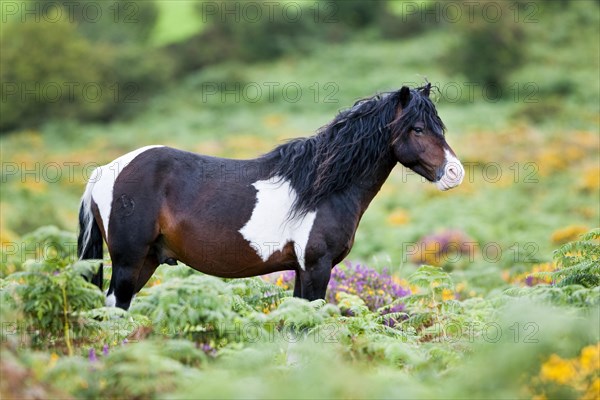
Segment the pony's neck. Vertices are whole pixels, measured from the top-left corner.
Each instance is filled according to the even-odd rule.
[[[353,204],[354,208],[356,208],[360,216],[364,213],[387,179],[397,162],[391,153],[383,158],[368,176],[351,184],[344,192],[344,197]]]

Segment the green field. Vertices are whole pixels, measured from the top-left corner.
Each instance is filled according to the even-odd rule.
[[[2,398],[37,397],[244,398],[600,398],[600,389],[600,187],[600,68],[597,3],[572,7],[568,13],[540,14],[539,23],[527,26],[526,61],[507,75],[506,95],[498,99],[483,85],[472,85],[466,74],[447,72],[447,51],[457,39],[448,30],[432,29],[401,40],[381,38],[366,30],[341,43],[315,43],[309,52],[290,53],[276,59],[251,63],[233,60],[205,67],[173,81],[161,92],[133,104],[130,113],[106,123],[56,119],[32,128],[20,128],[0,136],[2,157],[0,316],[3,325],[0,367],[5,381],[25,382],[20,388],[6,382],[0,385]],[[204,154],[235,158],[255,158],[287,139],[310,135],[357,99],[403,86],[421,86],[427,80],[440,87],[437,109],[448,130],[446,138],[468,171],[462,186],[444,193],[399,164],[363,217],[348,261],[373,269],[364,276],[351,266],[341,266],[347,274],[369,282],[361,292],[353,278],[341,278],[327,302],[307,302],[291,298],[289,276],[227,281],[195,273],[185,266],[161,266],[146,288],[135,298],[129,313],[103,307],[103,296],[80,277],[93,266],[73,262],[79,200],[91,169],[143,145],[162,144]],[[152,47],[174,43],[202,30],[190,16],[192,1],[161,3],[157,26],[150,37]],[[449,253],[435,251],[436,239],[469,246],[469,251]],[[393,284],[408,294],[396,297],[384,291]],[[384,299],[388,308],[374,308],[373,298]],[[597,229],[580,243],[581,235]]]

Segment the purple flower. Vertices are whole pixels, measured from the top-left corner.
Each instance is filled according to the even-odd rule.
[[[336,295],[339,292],[344,292],[356,295],[360,297],[371,311],[375,311],[380,308],[392,303],[395,300],[410,294],[410,290],[398,284],[389,273],[387,268],[380,273],[376,270],[360,264],[353,264],[348,262],[344,265],[338,265],[332,270],[331,277],[328,287],[326,300],[330,303],[337,304]],[[283,272],[267,275],[264,279],[272,283],[277,282],[281,284],[283,283],[289,287],[293,287],[295,279],[295,271],[285,271]],[[401,304],[396,304],[391,308],[405,307]],[[385,310],[384,313],[395,312]]]
[[[528,275],[525,280],[525,284],[528,286],[533,286],[534,282],[534,279],[532,275]]]
[[[90,362],[96,362],[97,360],[97,356],[94,348],[90,348],[88,355],[88,358]]]
[[[372,312],[386,305],[391,303],[396,299],[411,294],[408,289],[404,288],[394,281],[386,268],[380,273],[375,270],[364,265],[347,263],[345,265],[337,266],[332,272],[331,279],[328,288],[328,293],[327,300],[332,303],[336,304],[336,293],[343,292],[354,294],[360,297]]]
[[[212,357],[215,357],[217,352],[212,346],[207,343],[203,343],[200,347],[203,352],[208,355]]]
[[[102,351],[103,355],[106,356],[109,354],[109,348],[108,344],[104,344]]]

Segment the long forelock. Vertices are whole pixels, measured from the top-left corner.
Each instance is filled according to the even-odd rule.
[[[403,110],[402,114],[393,122],[394,127],[393,130],[401,134],[408,132],[416,123],[421,122],[425,125],[425,129],[439,135],[445,135],[446,127],[438,114],[435,106],[432,100],[428,97],[421,94],[421,88],[411,90],[411,99],[408,104]]]

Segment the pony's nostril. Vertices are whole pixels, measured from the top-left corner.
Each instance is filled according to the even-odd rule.
[[[448,174],[449,178],[454,179],[458,178],[459,172],[458,173],[458,168],[455,166],[451,165],[447,167],[446,172]]]

